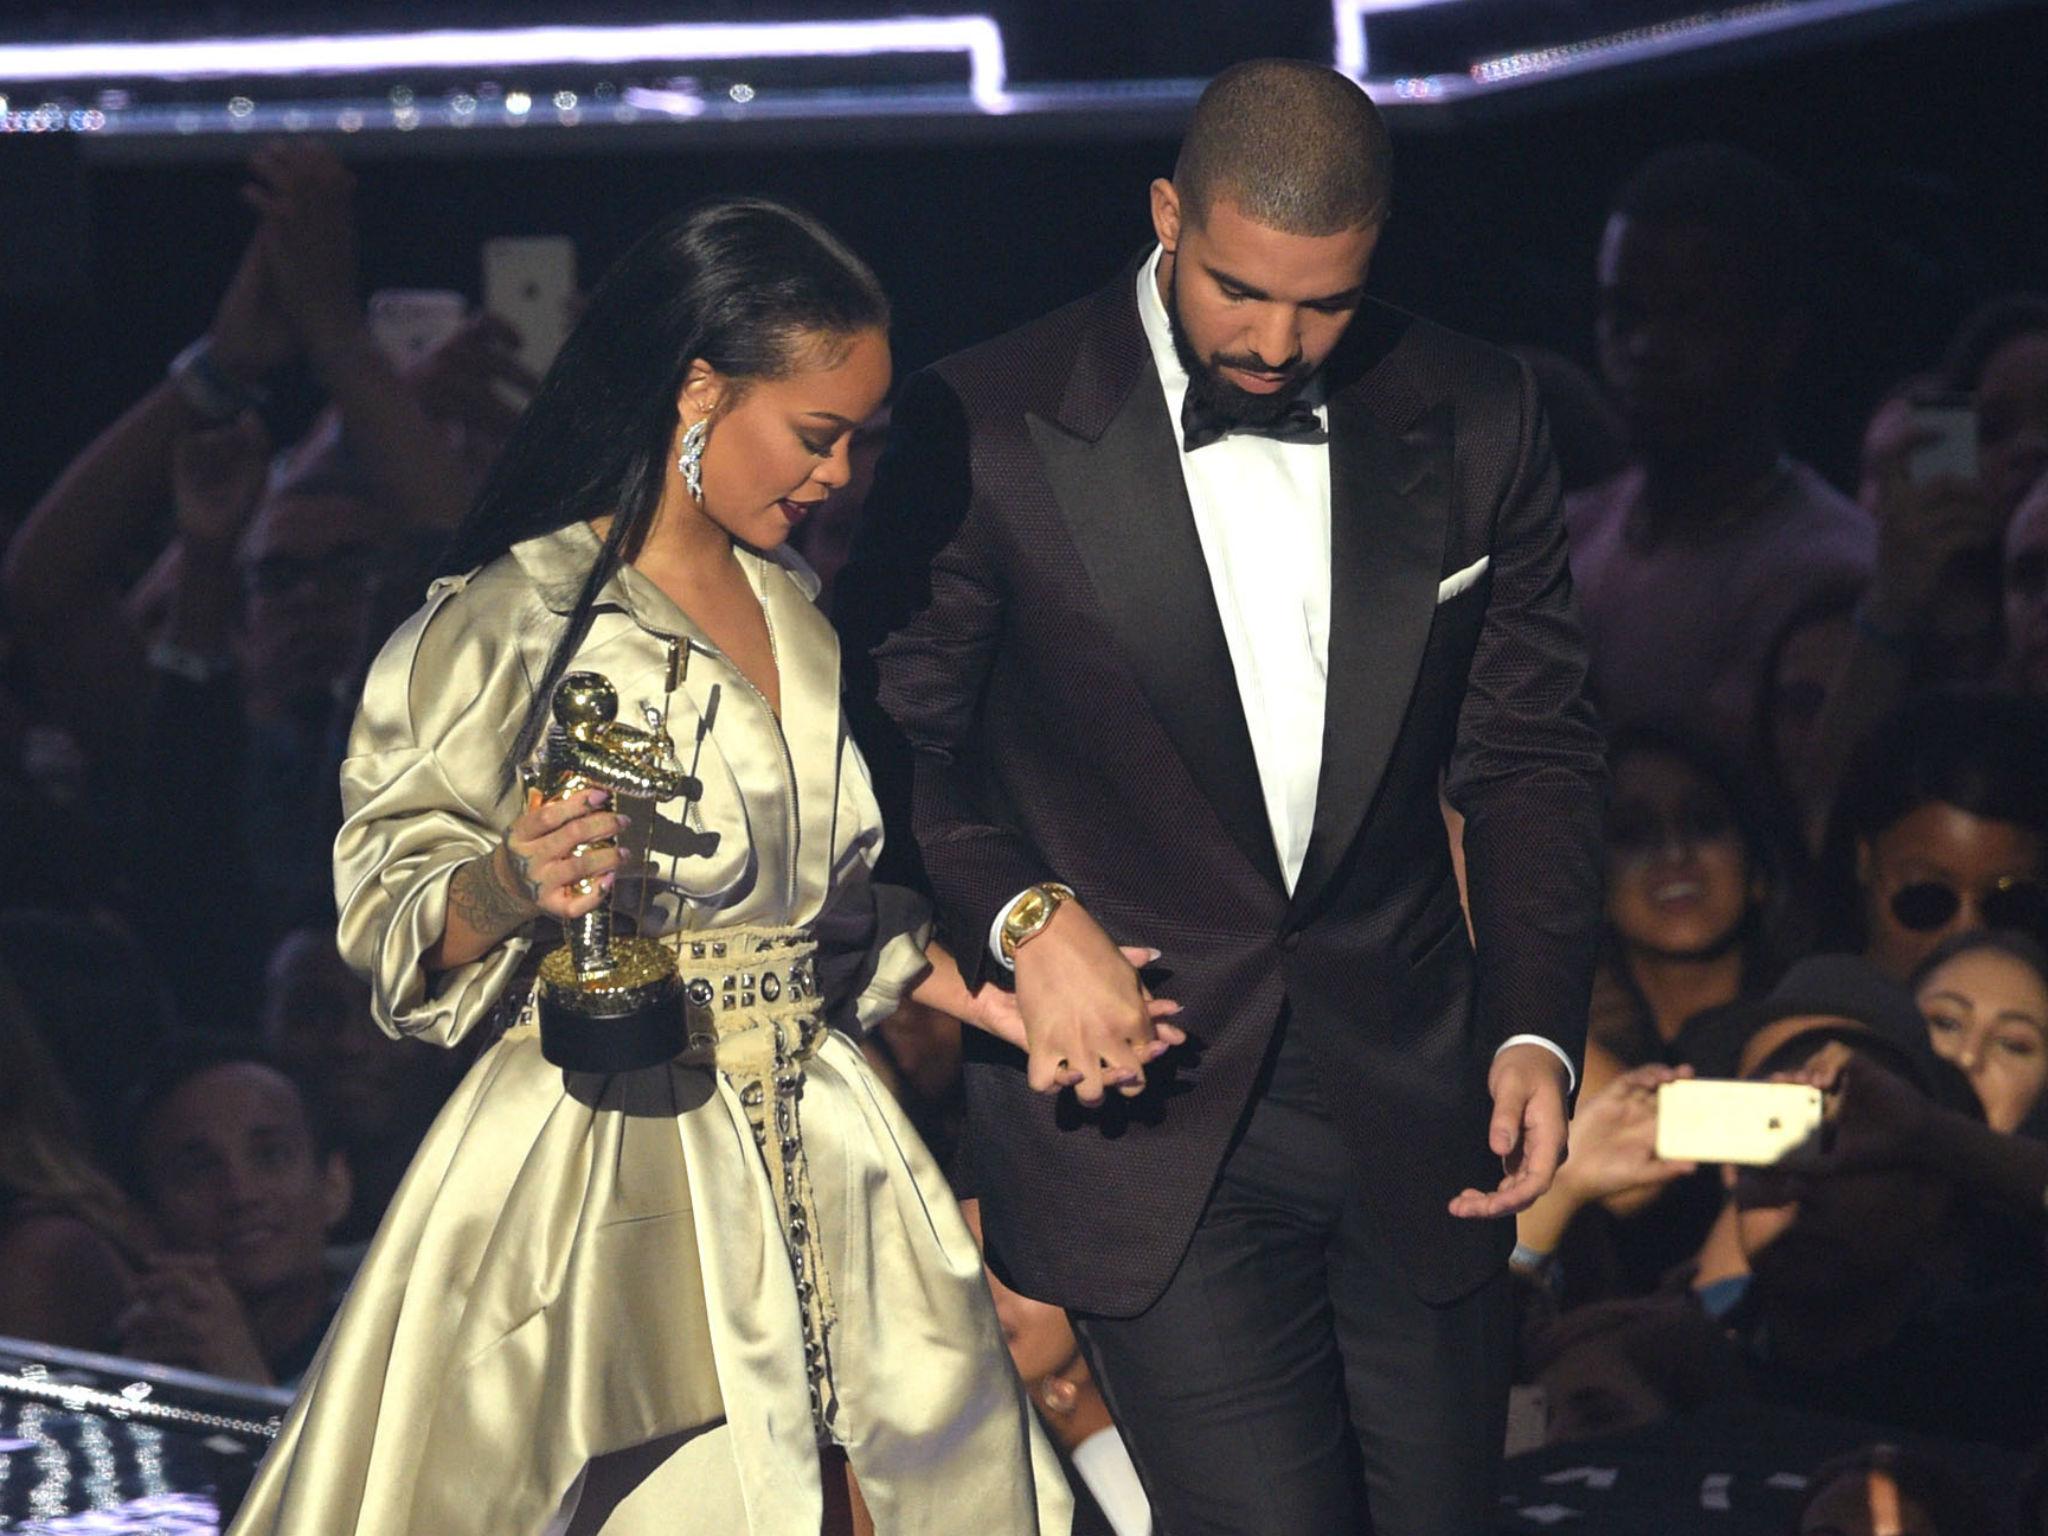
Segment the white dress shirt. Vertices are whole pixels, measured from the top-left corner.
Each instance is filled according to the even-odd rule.
[[[1328,446],[1234,432],[1193,452],[1179,450],[1185,485],[1231,659],[1281,869],[1290,895],[1299,877],[1314,819],[1324,732],[1331,588],[1331,496]],[[1177,354],[1157,279],[1162,252],[1157,248],[1138,274],[1136,302],[1178,444],[1181,412],[1190,379]],[[1555,1043],[1537,1036],[1515,1036],[1501,1045],[1543,1044],[1573,1072],[1571,1061]],[[990,931],[991,949],[1001,961],[1000,928],[1005,908]],[[1317,403],[1317,417],[1328,430],[1328,406]]]

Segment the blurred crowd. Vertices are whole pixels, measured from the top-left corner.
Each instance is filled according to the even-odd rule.
[[[1626,1434],[1731,1401],[1867,1425],[1867,1448],[1813,1473],[1799,1531],[2048,1532],[2048,902],[2048,295],[1987,295],[1943,354],[1872,402],[1857,484],[1835,486],[1784,448],[1795,363],[1813,346],[1815,262],[1808,204],[1775,170],[1732,148],[1697,146],[1658,153],[1617,192],[1598,245],[1597,377],[1560,355],[1530,351],[1562,464],[1574,572],[1612,757],[1606,936],[1567,1162],[1554,1189],[1518,1221],[1523,1445]],[[0,764],[19,814],[0,906],[0,1332],[285,1386],[304,1369],[419,1139],[468,1059],[378,1032],[367,987],[335,957],[331,843],[340,815],[335,773],[364,668],[421,597],[438,550],[535,380],[506,321],[477,312],[419,351],[381,343],[359,292],[351,176],[322,148],[264,147],[248,166],[253,234],[207,330],[12,523],[5,552]],[[1016,1364],[1074,1473],[1085,1531],[1148,1531],[1144,1499],[1062,1314],[992,1283]],[[1787,1079],[1822,1090],[1828,1123],[1821,1147],[1783,1166],[1698,1166],[1657,1157],[1658,1090],[1681,1078]],[[867,1045],[943,1161],[959,1136],[957,1027],[909,1007]],[[800,532],[829,593],[859,514],[864,472]],[[2004,1447],[2032,1480],[1980,1488],[1941,1454],[1962,1441]],[[314,380],[319,410],[287,410],[280,377]],[[855,444],[864,471],[886,435],[879,420]]]

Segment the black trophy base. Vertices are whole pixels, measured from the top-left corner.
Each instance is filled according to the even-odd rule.
[[[651,940],[614,939],[612,971],[599,978],[579,978],[567,947],[546,955],[540,965],[538,1009],[542,1054],[550,1063],[569,1071],[607,1073],[633,1071],[663,1064],[683,1053],[687,1044],[687,1022],[680,989],[669,953]]]

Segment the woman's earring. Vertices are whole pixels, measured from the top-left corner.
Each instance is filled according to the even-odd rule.
[[[693,424],[684,432],[678,466],[691,497],[701,506],[703,500],[702,475],[702,457],[710,426],[709,417],[704,417]]]

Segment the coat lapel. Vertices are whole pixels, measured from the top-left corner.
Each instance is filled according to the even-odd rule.
[[[1031,414],[1026,420],[1051,489],[1113,633],[1157,719],[1239,850],[1277,887],[1281,878],[1253,750],[1213,589],[1188,499],[1173,428],[1136,312],[1133,270],[1122,281],[1122,304],[1110,292],[1080,356],[1057,422]]]
[[[1315,818],[1292,903],[1297,913],[1310,907],[1334,874],[1358,834],[1387,767],[1413,692],[1434,613],[1449,511],[1451,422],[1448,404],[1426,414],[1398,436],[1381,423],[1362,388],[1335,393],[1330,402],[1332,523],[1331,598],[1325,721]]]

